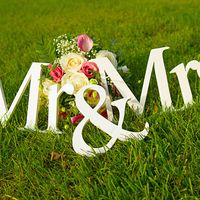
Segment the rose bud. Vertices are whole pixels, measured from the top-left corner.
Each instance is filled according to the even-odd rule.
[[[90,78],[94,77],[96,72],[99,72],[99,69],[96,63],[92,62],[86,62],[88,61],[84,62],[82,66],[81,67],[80,72],[84,73],[88,78]]]
[[[52,70],[49,74],[53,79],[55,82],[60,82],[62,78],[64,72],[61,67],[59,67],[57,66],[56,68]]]
[[[81,121],[84,117],[82,114],[79,114],[71,118],[71,122],[74,124],[75,124]]]
[[[66,118],[67,114],[68,113],[60,111],[58,114],[59,118],[62,120]]]
[[[49,64],[48,67],[48,69],[52,69],[53,65],[54,64]]]
[[[93,41],[87,34],[83,34],[78,36],[78,42],[77,40],[78,47],[79,47],[81,51],[86,52],[88,52],[92,49],[93,45]]]
[[[103,117],[107,119],[108,117],[107,111],[106,110],[100,113]]]

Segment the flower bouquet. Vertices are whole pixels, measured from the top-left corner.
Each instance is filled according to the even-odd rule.
[[[115,54],[107,50],[102,50],[98,44],[94,43],[92,39],[88,35],[84,34],[80,35],[76,37],[69,37],[66,33],[54,39],[54,41],[56,57],[53,63],[46,66],[42,66],[43,72],[43,77],[41,82],[42,98],[47,100],[48,96],[48,88],[52,85],[56,83],[62,86],[68,83],[72,84],[74,88],[74,91],[72,95],[64,94],[60,97],[59,121],[61,128],[68,129],[70,126],[70,124],[77,124],[84,117],[79,111],[76,107],[75,102],[75,94],[84,86],[90,84],[97,84],[102,86],[101,79],[99,71],[99,66],[95,63],[89,60],[96,58],[107,57],[115,68],[123,73],[127,73],[128,69],[126,66],[118,67],[118,63]],[[99,100],[99,96],[97,92],[93,90],[87,90],[84,95],[84,97],[87,102],[91,107],[95,107]],[[117,98],[119,95],[119,93],[114,85],[108,77],[108,84],[110,92],[112,98]],[[98,112],[107,119],[107,115],[106,106],[103,106]],[[47,106],[46,102],[42,104]]]

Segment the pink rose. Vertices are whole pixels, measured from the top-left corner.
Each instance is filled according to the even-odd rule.
[[[80,115],[77,115],[71,118],[71,122],[74,124],[81,121],[84,117],[82,114],[78,114]]]
[[[87,62],[87,61],[83,63],[81,67],[80,72],[84,73],[88,78],[90,78],[94,77],[96,72],[99,72],[99,69],[96,63],[92,62]]]
[[[84,117],[84,115],[80,114],[77,115],[71,118],[71,120],[72,124],[76,124],[80,122]],[[101,110],[100,115],[107,119],[108,118],[107,111],[105,110],[103,111],[102,112]]]
[[[93,41],[87,34],[83,34],[78,36],[78,42],[77,40],[78,47],[82,50],[80,51],[87,52],[88,52],[92,49],[93,45]]]
[[[55,82],[60,82],[62,78],[64,72],[61,67],[59,67],[57,66],[56,68],[52,70],[49,74],[53,79]]]

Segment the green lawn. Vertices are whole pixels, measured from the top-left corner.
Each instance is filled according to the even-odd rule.
[[[200,120],[200,81],[195,71],[189,74],[195,105],[183,111],[163,113],[161,109],[155,77],[152,79],[143,116],[136,116],[128,107],[123,128],[139,131],[147,120],[150,124],[150,131],[148,137],[140,142],[132,140],[125,142],[117,141],[113,148],[105,154],[89,158],[77,155],[72,149],[72,135],[74,127],[60,135],[49,133],[44,134],[39,132],[19,131],[17,127],[23,127],[25,123],[27,107],[28,91],[24,96],[11,120],[6,128],[0,127],[0,199],[37,199],[121,199],[200,199]],[[48,49],[54,38],[63,33],[75,34],[88,33],[91,37],[99,40],[103,48],[115,52],[119,57],[122,63],[128,66],[131,72],[130,76],[124,78],[133,92],[139,99],[150,50],[154,48],[169,46],[169,50],[165,51],[164,56],[173,103],[176,108],[182,108],[183,102],[177,78],[168,72],[178,64],[200,59],[200,0],[133,0],[119,1],[103,0],[99,1],[41,0],[30,1],[26,0],[0,0],[0,78],[3,83],[7,103],[10,105],[16,93],[32,62],[52,62],[53,59]],[[109,138],[91,124],[85,128],[84,137],[93,145],[105,144]],[[60,159],[51,159],[51,152],[57,152],[61,155]],[[45,123],[48,119],[40,118]]]

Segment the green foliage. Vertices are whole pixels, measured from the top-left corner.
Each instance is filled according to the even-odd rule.
[[[61,136],[53,133],[22,131],[16,128],[24,126],[27,109],[28,92],[24,95],[14,115],[5,129],[0,126],[0,199],[59,199],[200,199],[200,178],[199,174],[200,150],[199,124],[200,112],[199,104],[200,94],[200,80],[193,71],[189,78],[196,105],[182,111],[165,113],[161,111],[155,78],[151,81],[144,116],[137,116],[127,107],[124,128],[138,131],[142,129],[147,120],[150,124],[150,132],[148,137],[142,141],[130,140],[126,142],[117,141],[113,148],[105,154],[90,158],[78,156],[72,149],[72,134],[75,127],[71,125]],[[89,34],[96,42],[98,38],[103,48],[113,51],[119,56],[121,64],[129,67],[131,72],[129,76],[124,78],[136,96],[140,95],[150,49],[166,46],[171,48],[164,53],[167,74],[175,66],[181,62],[185,64],[192,59],[200,60],[200,45],[199,41],[200,35],[200,9],[198,0],[177,0],[173,1],[165,0],[148,0],[141,1],[137,0],[117,1],[108,0],[96,1],[73,1],[37,0],[33,1],[21,0],[0,0],[0,78],[3,84],[7,102],[10,105],[20,85],[32,62],[44,62],[53,63],[55,52],[52,42],[55,37],[65,33],[77,35],[83,33]],[[90,124],[84,129],[84,139],[94,147],[108,143],[109,137]],[[181,108],[183,103],[178,82],[176,77],[169,75],[170,90],[175,108]],[[46,121],[46,113],[40,113],[39,122]],[[60,156],[56,159],[52,156],[52,152],[57,152]]]

